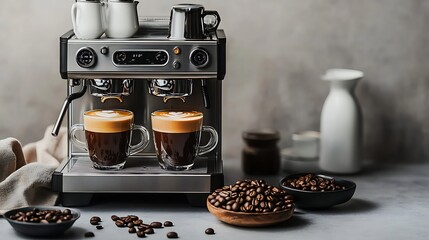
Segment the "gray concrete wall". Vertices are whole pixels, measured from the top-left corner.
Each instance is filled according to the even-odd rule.
[[[228,38],[227,75],[224,84],[224,156],[239,158],[242,146],[241,133],[244,129],[268,127],[278,129],[282,133],[281,148],[290,145],[290,133],[303,130],[319,130],[321,106],[329,91],[327,83],[319,80],[319,76],[327,69],[333,67],[355,68],[364,71],[366,76],[357,89],[357,95],[363,109],[365,130],[365,157],[382,161],[429,161],[429,114],[426,94],[429,89],[429,35],[427,31],[429,24],[429,1],[417,0],[258,0],[205,0],[200,2],[208,9],[217,9],[222,17],[221,28],[225,29]],[[70,10],[73,0],[3,0],[0,9],[0,138],[13,136],[26,143],[40,139],[46,126],[54,122],[65,95],[65,82],[60,79],[58,71],[58,37],[71,27]],[[153,16],[168,15],[171,4],[181,1],[167,1],[145,0],[139,4],[139,15]]]

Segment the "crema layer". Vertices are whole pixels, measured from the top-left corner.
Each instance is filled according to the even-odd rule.
[[[85,130],[93,132],[104,133],[112,133],[128,131],[132,128],[133,120],[133,112],[126,110],[122,110],[92,110],[84,113],[84,126]]]
[[[152,123],[152,128],[154,131],[166,133],[187,133],[191,132],[200,131],[202,126],[203,119],[203,115],[201,112],[193,111],[180,111],[163,110],[157,111],[152,113],[151,117]]]

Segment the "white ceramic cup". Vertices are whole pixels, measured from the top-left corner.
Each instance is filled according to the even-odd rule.
[[[133,36],[137,31],[139,26],[137,8],[138,1],[110,0],[105,4],[106,20],[106,36],[110,38],[128,38]]]
[[[302,132],[296,133],[292,135],[292,140],[293,150],[297,157],[310,159],[317,158],[319,155],[319,145],[320,133],[315,131],[306,131]]]
[[[72,21],[73,27],[74,32],[77,38],[82,39],[95,39],[100,37],[104,32],[104,15],[102,5],[99,1],[78,1],[72,5],[71,12]]]

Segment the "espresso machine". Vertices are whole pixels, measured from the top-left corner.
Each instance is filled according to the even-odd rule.
[[[132,38],[116,39],[103,37],[89,40],[77,39],[72,30],[60,37],[60,76],[67,81],[68,94],[52,134],[57,135],[63,117],[67,116],[67,128],[83,122],[83,112],[93,109],[126,109],[134,112],[134,123],[146,127],[150,132],[151,139],[149,145],[142,152],[129,157],[124,168],[116,171],[94,169],[87,152],[75,147],[68,137],[68,156],[53,173],[52,188],[61,194],[61,203],[66,206],[77,206],[88,205],[95,194],[165,194],[185,194],[192,205],[200,205],[205,203],[205,196],[223,185],[223,165],[221,156],[222,142],[222,83],[226,69],[226,38],[223,30],[217,29],[211,31],[201,39],[186,38],[182,39],[170,38],[171,18],[158,18],[140,19],[138,32]],[[204,113],[204,124],[215,128],[219,136],[219,141],[215,150],[196,159],[194,167],[186,171],[169,171],[160,168],[155,151],[151,123],[151,113],[161,109],[195,110]],[[208,137],[203,134],[201,142],[205,143]]]

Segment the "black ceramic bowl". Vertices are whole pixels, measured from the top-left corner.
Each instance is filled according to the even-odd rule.
[[[284,182],[290,179],[295,179],[301,176],[308,175],[305,173],[299,173],[290,175],[284,178],[280,182],[280,187],[285,190],[294,197],[294,202],[297,207],[305,209],[325,209],[339,204],[344,203],[351,199],[354,193],[356,188],[356,184],[354,182],[337,178],[334,178],[335,182],[340,185],[345,187],[345,189],[333,191],[327,191],[323,192],[317,191],[309,191],[301,190],[284,186]],[[332,179],[333,177],[328,176],[324,175],[318,175],[316,176],[328,179]]]
[[[59,235],[63,233],[73,225],[76,220],[80,217],[80,212],[76,209],[62,207],[46,206],[32,206],[30,207],[25,207],[14,209],[4,213],[4,217],[11,225],[17,232],[27,235],[40,237],[55,236]],[[59,223],[47,223],[49,224],[37,223],[23,222],[11,219],[10,217],[21,211],[24,212],[31,211],[36,208],[40,210],[59,210],[63,211],[66,209],[71,209],[72,219],[70,220]]]

